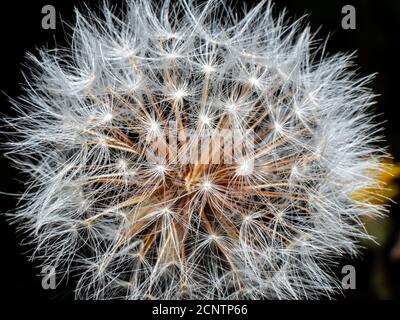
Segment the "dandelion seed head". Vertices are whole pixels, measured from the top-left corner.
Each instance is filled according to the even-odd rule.
[[[187,0],[166,1],[161,6],[146,0],[128,1],[118,17],[105,5],[100,16],[91,13],[79,14],[70,47],[62,51],[42,49],[38,55],[29,55],[32,71],[25,96],[12,102],[19,116],[6,120],[8,127],[13,128],[7,154],[29,179],[29,187],[22,197],[25,202],[12,213],[13,219],[30,233],[37,246],[33,258],[45,265],[53,265],[59,272],[76,279],[76,297],[82,299],[311,299],[333,296],[339,289],[339,283],[329,265],[342,255],[357,253],[356,239],[370,237],[364,232],[360,216],[380,216],[386,209],[381,205],[353,198],[354,191],[376,187],[377,166],[387,156],[380,146],[381,128],[370,111],[375,95],[366,87],[371,77],[358,78],[352,67],[352,57],[344,54],[325,55],[323,41],[317,50],[314,37],[301,21],[285,24],[283,17],[274,18],[270,2],[264,1],[240,16],[227,5],[212,0],[199,4]]]

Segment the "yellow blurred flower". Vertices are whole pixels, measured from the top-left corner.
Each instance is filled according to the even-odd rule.
[[[394,198],[398,194],[400,189],[398,184],[396,178],[400,177],[400,163],[395,163],[391,160],[387,159],[377,168],[371,170],[376,174],[376,178],[377,182],[375,187],[362,188],[354,192],[352,196],[355,200],[377,204],[382,204],[387,202]]]

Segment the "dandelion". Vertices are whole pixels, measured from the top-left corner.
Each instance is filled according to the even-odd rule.
[[[13,128],[7,154],[16,166],[30,177],[21,205],[12,213],[13,221],[29,233],[28,240],[37,243],[33,256],[44,265],[53,265],[60,274],[77,276],[76,297],[84,299],[292,299],[330,297],[339,289],[339,282],[329,268],[338,256],[357,253],[357,238],[370,238],[363,230],[361,216],[377,216],[385,212],[382,205],[351,196],[359,190],[377,190],[376,168],[387,155],[378,145],[382,138],[370,110],[375,97],[366,86],[372,76],[358,78],[352,68],[352,55],[325,56],[323,46],[317,50],[314,37],[301,21],[286,24],[282,13],[275,19],[270,3],[263,1],[240,17],[228,6],[212,0],[197,5],[183,0],[157,7],[145,0],[128,1],[124,11],[117,15],[104,5],[101,16],[78,13],[70,47],[62,50],[41,50],[38,56],[29,55],[33,71],[27,79],[25,96],[12,102],[19,116],[5,121]],[[231,158],[225,156],[230,149],[226,132],[235,132],[241,141]]]

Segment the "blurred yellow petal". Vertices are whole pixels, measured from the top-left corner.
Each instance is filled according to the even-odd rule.
[[[375,168],[371,168],[371,175],[376,175],[376,187],[361,188],[352,194],[353,199],[362,202],[366,202],[374,204],[381,204],[385,203],[389,201],[398,195],[400,189],[398,184],[396,178],[400,177],[400,163],[395,163],[391,160],[384,160],[379,167]]]

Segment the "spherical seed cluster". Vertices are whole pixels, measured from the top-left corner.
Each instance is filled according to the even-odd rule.
[[[286,25],[282,15],[273,19],[270,4],[262,2],[239,19],[233,10],[212,0],[196,6],[184,0],[171,4],[168,0],[159,9],[145,0],[127,3],[126,13],[115,16],[109,8],[103,8],[101,18],[88,13],[85,17],[78,13],[70,49],[42,50],[39,57],[29,56],[37,66],[27,81],[26,95],[13,103],[20,116],[7,122],[15,128],[17,139],[9,144],[9,153],[17,167],[30,175],[23,202],[13,216],[29,232],[37,244],[34,257],[65,275],[76,269],[79,276],[76,291],[77,298],[232,299],[250,298],[291,299],[330,296],[338,284],[328,270],[335,256],[355,252],[355,238],[368,236],[362,232],[360,216],[379,214],[384,208],[352,197],[353,192],[374,184],[374,169],[385,154],[377,146],[379,129],[367,111],[374,97],[364,85],[371,77],[356,79],[351,67],[351,57],[343,54],[326,57],[313,47],[315,43],[307,27],[302,29],[299,22]],[[241,142],[229,158],[230,145],[221,143],[230,133]]]

